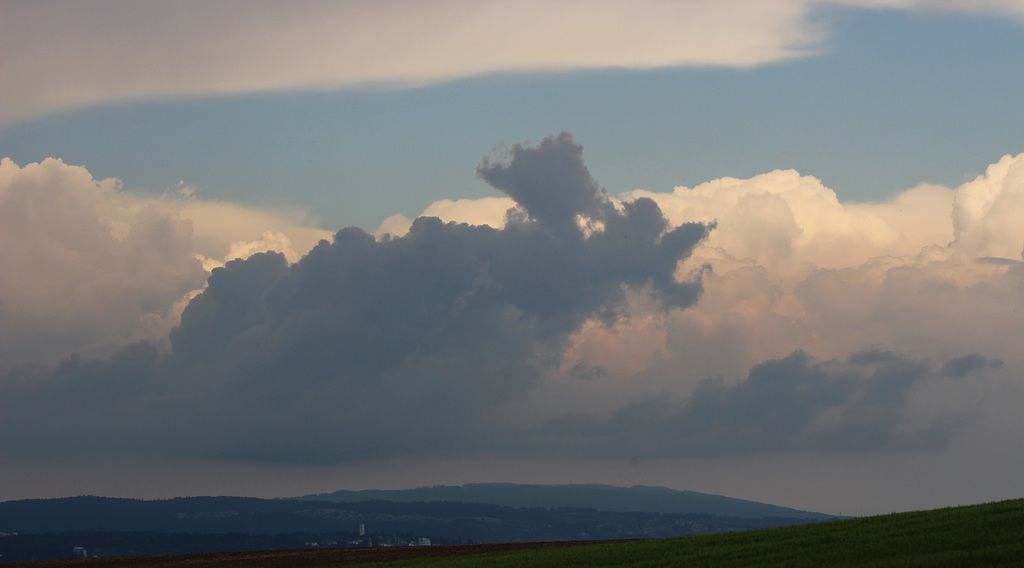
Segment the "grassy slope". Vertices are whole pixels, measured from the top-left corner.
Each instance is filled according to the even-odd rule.
[[[1015,566],[1024,565],[1024,498],[981,505],[877,516],[786,527],[691,537],[481,555],[389,563],[387,568],[456,567],[507,568],[527,566],[580,567],[600,566],[619,567],[715,566],[720,567],[743,566],[827,567],[870,566],[874,567]]]

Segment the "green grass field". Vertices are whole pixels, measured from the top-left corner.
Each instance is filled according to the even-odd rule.
[[[476,568],[551,567],[667,567],[671,566],[694,567],[864,567],[963,567],[1024,566],[1024,498],[980,505],[884,515],[777,528],[678,538],[501,553],[387,563],[387,568],[425,568],[472,567]]]

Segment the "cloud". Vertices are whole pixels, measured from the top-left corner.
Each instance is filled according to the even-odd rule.
[[[477,170],[477,176],[521,205],[527,215],[543,227],[554,230],[566,228],[572,231],[577,230],[577,216],[602,222],[612,206],[605,191],[589,173],[582,161],[582,147],[572,143],[572,136],[564,132],[557,137],[546,138],[536,149],[517,144],[505,152],[510,155],[505,161],[492,162],[491,158],[484,158]],[[656,226],[654,230],[660,232],[665,226]]]
[[[864,9],[894,9],[960,13],[988,13],[1019,17],[1024,16],[1024,7],[1016,0],[878,0],[827,0],[826,4],[835,4]]]
[[[974,180],[961,186],[956,193],[953,221],[957,249],[976,257],[1000,257],[1017,260],[1022,257],[1024,246],[1024,230],[1017,215],[1024,209],[1024,157],[1007,155],[988,167],[985,173]]]
[[[671,229],[654,202],[644,197],[615,206],[600,192],[582,161],[582,149],[567,133],[543,140],[536,148],[522,147],[500,166],[485,158],[479,171],[501,171],[501,187],[509,189],[529,216],[513,212],[502,230],[419,217],[404,236],[376,239],[358,228],[345,228],[291,265],[280,253],[260,252],[212,270],[206,289],[191,300],[169,338],[171,352],[162,355],[149,340],[127,346],[108,359],[67,358],[56,367],[22,366],[9,371],[3,383],[5,451],[20,455],[59,450],[135,454],[139,452],[291,462],[349,461],[373,456],[465,451],[484,447],[503,431],[491,418],[492,411],[537,386],[561,361],[570,336],[589,320],[612,322],[625,315],[627,292],[643,293],[660,313],[696,303],[701,283],[676,279],[677,266],[708,233],[709,227],[691,222]],[[45,425],[19,409],[52,408]],[[522,162],[546,167],[541,178]],[[116,431],[130,423],[132,432],[121,437]],[[601,230],[583,230],[600,220]],[[594,222],[580,224],[577,214]]]
[[[517,205],[511,198],[489,197],[488,198],[449,200],[445,199],[433,202],[418,216],[423,217],[435,217],[444,222],[466,223],[472,225],[486,225],[500,230],[505,226],[506,214],[509,209],[513,209]],[[405,235],[411,226],[412,221],[403,215],[397,214],[385,219],[374,233],[379,239],[387,234],[397,237]]]
[[[1019,358],[1010,338],[1024,332],[1019,314],[1022,308],[1020,251],[1024,240],[1017,218],[1024,213],[1021,201],[1024,155],[1001,157],[983,175],[956,188],[921,184],[880,203],[843,203],[819,179],[790,170],[773,171],[747,179],[723,178],[665,193],[637,190],[620,196],[626,200],[644,196],[656,202],[672,226],[687,222],[716,222],[716,227],[679,268],[679,278],[700,272],[704,291],[699,303],[687,310],[661,316],[638,305],[613,326],[586,325],[574,335],[563,372],[573,367],[617,369],[620,374],[645,376],[644,389],[686,392],[706,375],[742,376],[754,364],[800,350],[825,358],[841,358],[870,346],[941,359],[963,352],[978,352],[1013,362]],[[683,382],[669,380],[672,366],[684,361],[694,377]],[[610,381],[603,386],[618,397],[636,391],[636,382],[627,390]],[[572,406],[571,394],[558,399]],[[467,201],[462,210],[473,211]]]
[[[255,250],[280,249],[296,261],[299,255],[291,245],[309,248],[328,233],[303,226],[283,216],[232,205],[178,197],[150,198],[124,191],[117,179],[95,180],[85,168],[50,159],[21,167],[6,157],[0,163],[0,254],[4,267],[17,267],[0,271],[0,355],[6,365],[42,360],[54,360],[73,351],[107,355],[125,343],[146,337],[163,337],[176,322],[184,303],[203,286],[210,267],[222,264],[225,257],[246,256]]]
[[[1004,367],[1004,362],[999,359],[994,359],[990,361],[983,357],[977,354],[969,354],[946,362],[943,366],[942,371],[944,374],[958,378],[965,376],[972,372],[989,367],[994,369],[998,369]]]
[[[802,20],[806,5],[792,0],[705,3],[542,1],[513,2],[495,1],[424,0],[413,2],[299,2],[285,8],[273,2],[194,2],[128,4],[112,1],[95,2],[87,10],[76,2],[7,3],[2,7],[4,68],[4,123],[58,110],[111,101],[291,89],[329,89],[365,84],[412,86],[493,72],[558,70],[586,68],[646,68],[682,65],[750,66],[804,55],[819,38],[815,27]]]
[[[550,448],[582,448],[600,455],[642,456],[646,457],[727,455],[802,451],[837,453],[855,451],[935,448],[947,444],[965,417],[933,411],[925,417],[915,416],[909,401],[915,391],[942,378],[930,362],[891,352],[862,350],[843,360],[816,361],[800,350],[781,358],[755,364],[743,380],[729,382],[720,377],[701,380],[692,395],[685,399],[651,398],[625,405],[606,418],[591,416],[558,418],[530,432]],[[973,354],[949,362],[941,370],[946,375],[951,365],[964,375],[990,365],[986,358]],[[978,363],[968,370],[964,361]]]
[[[191,248],[192,226],[158,203],[148,203],[121,194],[115,180],[95,181],[85,169],[51,159],[21,168],[5,157],[0,165],[0,239],[4,269],[0,274],[0,294],[2,358],[9,363],[67,354],[69,350],[112,339],[134,339],[150,320],[163,317],[174,302],[201,285],[206,275]]]
[[[721,178],[691,188],[679,187],[669,194],[658,194],[641,190],[626,194],[630,196],[646,196],[654,199],[674,222],[696,219],[718,220],[719,227],[707,243],[708,248],[720,249],[736,259],[753,259],[762,266],[781,273],[800,275],[817,268],[836,268],[857,266],[874,257],[915,254],[928,245],[947,245],[954,237],[948,218],[953,199],[953,191],[946,188],[924,185],[905,192],[889,203],[845,204],[839,201],[834,191],[814,177],[801,175],[793,170],[778,170],[748,179]]]
[[[499,229],[503,228],[505,223],[505,216],[508,210],[515,207],[515,201],[509,198],[493,197],[492,198],[448,200],[437,201],[428,206],[420,216],[436,217],[445,222],[467,223],[473,225],[487,225]]]
[[[884,203],[840,204],[833,191],[814,178],[791,171],[775,171],[744,180],[724,178],[690,188],[680,187],[671,193],[631,192],[628,197],[647,196],[656,201],[672,223],[717,220],[718,226],[680,269],[684,271],[710,266],[702,278],[706,292],[695,309],[674,315],[664,326],[680,330],[678,340],[668,339],[668,351],[688,352],[695,336],[714,345],[704,345],[704,352],[737,349],[731,357],[748,365],[800,349],[825,357],[841,357],[870,345],[939,357],[962,350],[985,352],[1003,358],[1015,356],[1006,339],[1021,331],[1019,286],[1022,275],[1018,262],[978,262],[980,257],[1018,258],[1024,235],[1010,219],[1024,212],[1024,205],[1017,197],[1024,178],[1024,155],[1003,157],[982,176],[955,189],[924,185],[907,191]]]
[[[68,356],[58,363],[10,364],[0,380],[0,445],[5,456],[37,460],[73,455],[230,459],[290,464],[353,464],[382,459],[464,459],[482,452],[514,459],[537,456],[646,460],[776,454],[939,452],[1018,421],[1020,342],[1024,329],[1024,263],[984,261],[1019,249],[1021,237],[1009,219],[1024,212],[1018,199],[1024,155],[1003,157],[978,178],[953,189],[923,184],[880,203],[843,204],[817,178],[779,170],[746,179],[725,178],[663,194],[639,191],[612,199],[588,171],[580,144],[565,132],[536,144],[504,147],[480,161],[478,175],[508,197],[440,202],[429,207],[448,218],[422,216],[384,236],[346,228],[304,254],[273,252],[317,232],[283,222],[264,224],[267,213],[186,197],[142,198],[56,160],[21,168],[7,160],[2,165],[4,215],[25,216],[27,200],[58,221],[2,225],[27,245],[14,253],[28,273],[64,278],[52,259],[71,258],[71,268],[93,264],[113,267],[119,302],[136,306],[135,287],[156,279],[167,288],[152,304],[163,321],[181,315],[166,340],[129,325],[112,356]],[[61,310],[102,330],[113,325],[74,303]],[[251,232],[200,230],[218,214]],[[204,288],[189,279],[208,275],[196,263],[197,250],[216,256]],[[137,264],[131,246],[159,250],[160,263]],[[46,322],[43,306],[18,320]],[[53,253],[90,242],[89,254]],[[29,259],[49,259],[50,273],[38,272]],[[103,314],[125,309],[110,298]]]
[[[653,455],[749,452],[759,445],[781,452],[858,451],[941,446],[968,427],[960,420],[979,407],[1000,407],[987,395],[995,376],[1014,376],[1024,363],[1015,340],[1024,332],[1024,262],[978,255],[1008,253],[1019,248],[1017,226],[1000,221],[1024,214],[1024,208],[1014,198],[1024,177],[1024,155],[1003,157],[982,176],[955,189],[922,184],[881,203],[842,203],[818,179],[791,171],[776,171],[746,179],[725,178],[667,193],[632,191],[622,198],[648,197],[656,202],[672,225],[685,222],[717,222],[717,226],[680,266],[676,277],[699,275],[703,290],[699,301],[687,309],[664,313],[647,306],[642,295],[630,295],[626,315],[608,324],[592,319],[574,333],[560,367],[546,382],[504,410],[503,418],[525,436],[533,432],[550,447],[575,447]],[[779,431],[766,413],[750,423],[747,435],[742,435],[738,399],[764,395],[765,412],[804,412],[798,430]],[[907,369],[901,384],[895,374],[878,374],[851,353],[886,352],[889,369]],[[866,407],[860,393],[888,376],[892,406]],[[838,392],[835,403],[796,400],[790,388],[811,394]],[[761,380],[755,370],[785,368],[793,382]],[[704,406],[722,413],[721,433],[709,432]],[[985,417],[993,425],[1015,420],[1001,409]],[[873,416],[874,425],[857,425],[854,416]],[[840,420],[827,429],[818,428],[825,418]],[[948,380],[973,377],[958,386]]]
[[[982,2],[769,0],[702,2],[618,1],[591,2],[580,0],[467,2],[455,0],[312,2],[292,2],[286,7],[273,2],[214,2],[130,3],[102,0],[85,5],[74,1],[8,2],[0,6],[0,51],[6,79],[0,87],[0,125],[27,120],[56,111],[118,101],[289,90],[315,90],[359,87],[406,88],[496,72],[546,72],[555,70],[695,66],[748,67],[821,53],[829,35],[820,8],[836,5],[857,8],[991,13],[1021,17],[1024,12],[1013,0]]]
[[[1024,214],[1016,196],[1024,179],[1024,155],[1002,157],[981,176],[956,188],[922,184],[881,203],[843,203],[818,179],[791,170],[770,172],[747,179],[724,178],[663,194],[638,190],[620,196],[626,201],[644,196],[656,202],[671,226],[687,222],[718,223],[677,270],[677,279],[699,276],[703,290],[699,302],[685,310],[662,312],[642,293],[627,293],[626,306],[615,320],[590,319],[571,335],[559,369],[534,389],[499,411],[504,422],[521,433],[544,432],[554,424],[605,424],[626,405],[670,404],[672,417],[713,376],[743,382],[753,367],[800,352],[824,359],[825,363],[807,363],[807,367],[840,368],[852,353],[883,350],[908,361],[926,361],[928,369],[907,389],[902,410],[889,409],[889,433],[875,441],[913,445],[894,420],[943,408],[966,409],[979,402],[974,396],[943,383],[941,379],[981,371],[1014,370],[1024,364],[1014,340],[1024,332],[1023,262],[995,254],[1019,257],[1020,229],[1008,220]],[[918,420],[920,444],[938,443],[962,428],[957,421],[933,415],[934,423]],[[469,200],[461,201],[459,214],[474,218],[486,216]],[[816,446],[780,443],[779,447],[815,451]],[[847,362],[847,371],[869,378],[865,370]],[[1010,419],[1004,414],[990,417],[995,425]],[[740,452],[740,444],[724,445]]]
[[[175,208],[181,217],[191,220],[194,228],[193,242],[197,253],[220,263],[237,258],[244,258],[253,252],[265,252],[271,250],[283,253],[289,262],[294,262],[321,240],[330,239],[332,233],[318,227],[320,221],[303,210],[279,208],[272,211],[240,205],[235,203],[195,198],[169,200],[169,205]]]
[[[639,191],[608,197],[590,174],[575,139],[562,133],[533,146],[513,145],[482,159],[478,173],[506,196],[435,203],[417,220],[398,219],[377,236],[349,227],[326,241],[301,213],[276,214],[198,199],[185,187],[160,198],[143,197],[55,159],[22,167],[0,161],[0,255],[7,270],[0,271],[2,321],[0,345],[28,344],[0,370],[0,457],[15,464],[50,464],[78,455],[94,460],[241,460],[279,464],[346,464],[377,484],[371,470],[406,471],[410,463],[486,463],[495,477],[496,464],[545,459],[596,462],[662,464],[661,484],[698,469],[712,488],[726,473],[743,483],[813,484],[821,471],[850,483],[838,469],[894,478],[919,497],[937,490],[917,486],[922,466],[944,471],[936,480],[955,490],[976,462],[1002,473],[1020,470],[1019,448],[1024,288],[1020,219],[1024,155],[1001,157],[982,176],[954,188],[921,184],[880,203],[842,203],[819,179],[792,171],[774,171],[746,179],[724,178],[666,193]],[[998,499],[1018,479],[999,473],[1000,489],[969,493]],[[62,338],[67,322],[80,322],[82,337]],[[752,461],[744,455],[778,474],[750,473]],[[41,339],[29,346],[28,329]]]
[[[211,268],[205,287],[162,299],[173,333],[131,333],[110,356],[90,352],[53,362],[12,364],[0,371],[0,461],[19,479],[10,498],[106,491],[152,497],[222,491],[241,475],[274,496],[332,490],[339,479],[365,487],[499,480],[560,481],[583,478],[611,483],[682,484],[688,488],[849,512],[848,487],[858,487],[862,513],[941,505],[950,494],[974,501],[1004,498],[1019,486],[1022,387],[1019,339],[1024,333],[1024,263],[997,255],[1019,247],[1014,227],[989,221],[1022,214],[1014,197],[1024,156],[1002,158],[984,175],[955,189],[922,184],[882,203],[842,204],[818,179],[783,170],[743,180],[725,178],[663,194],[602,195],[571,136],[561,135],[483,159],[480,170],[530,206],[504,197],[433,204],[444,219],[421,217],[387,236],[346,228],[295,261],[272,248],[302,249],[302,215],[282,217],[190,197],[187,187],[160,199],[145,199],[54,159],[33,191],[43,209],[60,209],[39,196],[71,194],[81,201],[75,220],[117,239],[153,219],[137,213],[152,205],[166,226],[194,226],[186,260],[200,254]],[[123,274],[121,301],[134,302],[128,283],[151,275]],[[0,171],[13,179],[35,169],[4,162]],[[517,160],[526,160],[563,182],[553,185]],[[124,214],[80,214],[125,203]],[[985,483],[963,486],[986,463]],[[153,490],[150,473],[174,482]],[[139,485],[109,482],[133,476]]]

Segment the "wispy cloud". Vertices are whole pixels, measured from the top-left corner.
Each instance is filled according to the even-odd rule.
[[[849,1],[779,0],[699,2],[539,0],[471,2],[455,0],[308,2],[291,3],[222,1],[136,2],[101,0],[86,4],[72,1],[8,2],[0,6],[0,49],[5,77],[0,87],[0,125],[25,120],[55,111],[115,101],[232,94],[280,90],[314,90],[358,87],[405,88],[495,72],[544,72],[557,70],[689,66],[747,67],[812,55],[823,50],[829,29],[818,8],[839,5],[858,7],[1022,14],[1018,2]]]

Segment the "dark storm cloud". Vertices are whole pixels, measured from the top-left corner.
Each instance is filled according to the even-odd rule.
[[[609,212],[610,207],[605,192],[591,175],[582,160],[582,147],[574,142],[571,134],[563,132],[556,137],[547,137],[535,149],[515,143],[508,153],[508,161],[493,161],[485,157],[477,169],[477,175],[493,187],[506,194],[526,210],[531,217],[544,226],[557,230],[578,230],[575,222],[577,215],[586,215],[592,218],[603,219]]]
[[[569,375],[574,378],[582,380],[591,380],[603,377],[608,374],[606,369],[600,366],[594,367],[588,367],[580,363],[570,368]]]
[[[691,398],[678,404],[667,400],[648,400],[625,406],[608,419],[582,418],[557,420],[533,433],[549,447],[581,446],[608,456],[645,455],[649,456],[722,455],[799,450],[832,451],[922,448],[941,446],[950,440],[961,418],[942,417],[916,426],[906,404],[913,388],[954,368],[963,369],[965,361],[976,362],[974,355],[954,360],[937,371],[930,362],[883,350],[858,352],[844,361],[816,361],[801,350],[782,358],[766,361],[752,367],[746,379],[728,385],[721,377],[702,381]]]
[[[2,385],[2,439],[5,451],[22,454],[62,451],[175,454],[297,462],[333,462],[414,452],[470,451],[503,437],[487,427],[489,412],[535,386],[544,372],[560,361],[568,336],[591,317],[610,322],[622,311],[626,288],[651,291],[666,308],[693,305],[700,291],[700,282],[676,282],[675,267],[710,230],[706,225],[690,224],[671,229],[655,203],[645,198],[614,207],[583,164],[582,147],[564,133],[532,148],[515,145],[507,163],[483,160],[478,171],[482,178],[514,198],[528,216],[513,214],[504,230],[418,218],[406,236],[378,241],[358,228],[343,229],[291,266],[277,253],[261,253],[212,271],[207,289],[188,305],[170,338],[171,353],[161,354],[149,343],[132,344],[107,361],[66,360],[56,369],[25,367],[7,373]],[[578,216],[600,228],[589,235],[579,228]]]
[[[1004,361],[1000,359],[990,359],[975,353],[952,359],[946,362],[943,366],[942,371],[945,375],[957,378],[963,377],[972,373],[986,368],[995,369],[1002,369],[1005,365]]]

